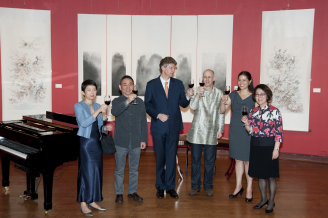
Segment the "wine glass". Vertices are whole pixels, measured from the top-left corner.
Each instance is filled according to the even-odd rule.
[[[189,79],[189,84],[188,82],[189,88],[193,88],[194,86],[194,80],[193,79]]]
[[[225,86],[225,91],[224,91],[226,95],[229,95],[230,93],[230,86]]]
[[[137,95],[138,93],[138,85],[134,85],[134,88],[132,92]],[[136,98],[135,98],[133,103],[132,104],[136,105],[139,103],[136,102]]]
[[[248,114],[248,110],[247,106],[243,105],[242,108],[242,116],[247,116]]]
[[[245,106],[242,106],[242,114],[243,116],[247,116],[248,114],[248,110],[247,106],[243,105]]]
[[[225,91],[224,89],[225,95],[228,95],[230,94],[230,86],[225,86]],[[228,98],[228,96],[227,96],[226,100],[224,104],[227,104]]]
[[[200,78],[199,79],[199,84],[202,88],[205,84],[202,77]],[[204,97],[204,93],[203,93],[199,96]]]
[[[111,102],[111,98],[110,95],[105,95],[104,99],[104,103],[109,106]],[[108,106],[107,113],[107,117],[109,117],[109,108]]]
[[[189,81],[188,85],[191,90],[194,86],[194,80],[193,79],[189,79]]]

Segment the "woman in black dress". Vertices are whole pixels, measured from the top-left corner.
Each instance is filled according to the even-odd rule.
[[[75,104],[74,109],[75,114],[79,128],[77,135],[80,136],[80,141],[79,160],[78,165],[79,169],[78,176],[78,194],[77,201],[82,203],[80,209],[83,214],[87,216],[92,216],[92,213],[90,209],[105,210],[105,208],[101,207],[94,202],[98,201],[102,201],[102,153],[101,146],[99,142],[100,135],[99,130],[104,132],[111,131],[112,127],[110,124],[103,127],[103,122],[102,111],[106,111],[108,107],[106,104],[101,105],[94,102],[97,91],[97,86],[95,82],[91,80],[85,80],[81,86],[81,92],[84,97],[82,101]]]
[[[283,133],[282,118],[279,110],[270,104],[272,97],[272,92],[268,86],[261,83],[260,85],[256,86],[253,93],[253,98],[259,106],[254,108],[247,116],[243,116],[241,120],[245,125],[245,129],[252,135],[251,142],[249,172],[249,176],[258,178],[258,181],[261,194],[261,202],[252,208],[256,209],[260,209],[267,204],[266,213],[271,213],[275,205],[274,198],[276,191],[276,180],[279,176],[279,160],[278,162],[280,144],[282,141]],[[268,181],[270,196],[268,200],[266,190],[267,182]]]

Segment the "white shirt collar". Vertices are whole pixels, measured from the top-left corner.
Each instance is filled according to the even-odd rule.
[[[167,85],[169,89],[170,82],[170,78],[166,81],[161,77],[163,76],[160,76],[160,79],[164,89],[165,89],[165,82],[169,82],[168,83],[168,85]]]

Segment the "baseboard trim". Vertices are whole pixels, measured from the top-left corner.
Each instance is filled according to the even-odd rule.
[[[306,155],[302,154],[288,153],[280,153],[279,159],[290,160],[299,161],[310,162],[315,163],[328,164],[328,157],[322,156]],[[225,149],[218,149],[217,152],[217,154],[224,155],[229,155],[229,151]],[[178,153],[184,153],[186,152],[186,148],[179,148],[178,151]],[[147,151],[154,151],[153,146],[150,146],[145,149]]]

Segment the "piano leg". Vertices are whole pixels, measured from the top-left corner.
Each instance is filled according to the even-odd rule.
[[[47,167],[49,168],[45,168],[42,173],[43,175],[44,196],[44,208],[47,214],[48,210],[52,209],[52,200],[53,182],[53,176],[55,168],[56,167]]]
[[[38,199],[38,195],[35,191],[35,179],[36,177],[32,175],[33,174],[27,172],[26,175],[26,179],[27,189],[28,190],[24,191],[24,195],[29,197],[31,200],[35,200]]]
[[[9,158],[8,158],[5,156],[1,156],[2,172],[2,186],[9,190],[9,172],[10,162]]]

